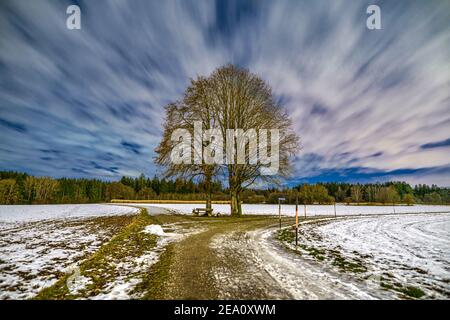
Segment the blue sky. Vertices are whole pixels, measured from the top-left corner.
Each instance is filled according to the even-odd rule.
[[[0,169],[24,171],[38,175],[115,179],[123,175],[156,174],[162,172],[153,164],[154,148],[161,138],[164,105],[180,98],[191,77],[208,74],[217,67],[230,62],[249,69],[264,78],[272,87],[277,98],[287,109],[301,138],[302,149],[295,158],[295,174],[289,183],[325,181],[368,181],[403,180],[413,183],[434,183],[445,186],[450,184],[450,1],[298,1],[212,1],[208,0],[176,1],[17,1],[0,2]],[[82,30],[66,29],[66,6],[79,3],[82,13]],[[374,3],[381,7],[382,30],[368,30],[365,23],[367,6]]]

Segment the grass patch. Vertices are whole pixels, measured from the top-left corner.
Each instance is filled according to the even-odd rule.
[[[137,285],[133,291],[134,292],[144,293],[141,299],[150,300],[163,299],[167,298],[166,292],[167,288],[166,285],[170,276],[170,269],[173,262],[174,244],[169,244],[166,248],[165,252],[161,256],[157,263],[154,264],[146,274],[145,274],[141,283]]]
[[[407,287],[400,290],[401,292],[410,297],[415,298],[420,298],[425,295],[425,292],[419,288],[417,287],[411,286],[407,286]]]
[[[80,265],[80,275],[89,278],[90,282],[86,287],[75,293],[71,293],[67,286],[67,282],[71,274],[66,274],[59,279],[55,284],[42,290],[35,298],[47,300],[52,299],[70,299],[91,297],[96,295],[102,293],[102,289],[106,287],[120,275],[120,268],[116,268],[117,263],[130,261],[129,258],[138,257],[151,250],[156,244],[157,240],[157,236],[141,232],[148,225],[154,222],[152,217],[148,214],[146,209],[141,209],[140,214],[134,217],[129,225],[126,226],[119,234],[114,237]]]
[[[362,259],[369,258],[372,256],[368,255],[360,255],[357,251],[351,252],[355,255],[359,255],[359,258],[353,258],[343,257],[340,251],[335,249],[325,250],[305,245],[306,244],[299,244],[298,247],[307,253],[316,260],[321,262],[326,260],[331,261],[331,265],[337,267],[342,272],[347,272],[360,274],[368,272],[368,270]],[[420,288],[412,286],[405,286],[398,282],[393,281],[394,277],[391,273],[384,273],[385,277],[381,277],[380,286],[384,289],[394,291],[400,293],[403,297],[417,299],[425,296],[425,292]],[[295,241],[295,231],[288,228],[278,231],[276,236],[277,240],[286,243],[293,244]],[[421,274],[426,274],[426,271],[415,267],[415,271]],[[300,254],[299,251],[292,250],[292,251]],[[292,247],[287,246],[287,248],[292,249]],[[370,276],[367,276],[363,279],[366,279]]]
[[[363,273],[367,271],[367,268],[363,265],[361,261],[356,259],[350,260],[346,259],[343,257],[339,255],[335,255],[334,259],[332,263],[333,266],[337,266],[340,270],[344,272]]]
[[[283,229],[277,232],[277,239],[280,241],[291,243],[293,243],[295,240],[295,232],[292,231],[288,229]]]
[[[297,247],[305,251],[312,257],[317,260],[321,262],[326,260],[330,260],[332,265],[339,268],[340,272],[364,273],[368,269],[364,266],[362,261],[358,259],[352,259],[344,258],[338,250],[331,249],[327,250],[305,245],[300,243]],[[282,230],[278,231],[276,238],[280,241],[292,244],[295,242],[295,231],[294,231],[287,228]],[[293,251],[299,253],[299,251]]]
[[[390,290],[398,292],[408,297],[409,298],[414,298],[418,299],[424,296],[425,292],[421,289],[417,287],[411,286],[403,286],[401,283],[397,282],[388,282],[388,280],[382,277],[382,281],[380,285],[383,289],[388,290]]]

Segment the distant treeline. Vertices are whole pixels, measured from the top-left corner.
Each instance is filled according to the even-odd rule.
[[[155,177],[149,178],[142,175],[138,178],[124,177],[119,181],[112,182],[95,179],[86,179],[35,177],[24,173],[0,171],[0,204],[91,203],[108,202],[112,199],[126,199],[147,200],[151,199],[172,200],[206,200],[206,189],[203,182],[180,179],[168,180]],[[280,189],[275,188],[263,189],[249,189],[242,191],[241,200],[245,203],[278,203],[278,198],[282,197],[286,199],[285,203],[295,203],[297,197],[300,204],[324,204],[336,202],[355,203],[378,203],[382,204],[401,203],[450,204],[450,189],[436,186],[421,185],[411,186],[404,182],[389,182],[369,184],[331,183],[303,184],[292,188]],[[212,200],[229,200],[228,190],[219,182],[214,182],[212,189]]]

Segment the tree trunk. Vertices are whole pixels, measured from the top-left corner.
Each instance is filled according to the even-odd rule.
[[[205,178],[206,196],[206,209],[210,211],[207,212],[211,212],[212,208],[212,189],[211,191],[212,185],[212,172],[211,174],[210,170],[206,170]]]
[[[242,211],[239,193],[238,191],[234,189],[230,189],[231,205],[231,216],[238,217],[242,215]]]

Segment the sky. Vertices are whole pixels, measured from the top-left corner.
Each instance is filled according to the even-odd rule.
[[[369,182],[394,180],[450,186],[450,1],[374,1],[283,0],[233,1],[194,0],[174,1],[86,1],[2,0],[0,4],[0,170],[17,170],[40,176],[92,177],[113,180],[123,176],[160,175],[162,170],[153,163],[154,149],[161,139],[165,104],[180,99],[191,78],[209,74],[218,67],[230,63],[246,68],[262,77],[272,88],[277,101],[288,110],[296,133],[300,136],[302,149],[294,158],[295,172],[286,184],[324,181]],[[72,3],[81,7],[81,30],[69,30],[66,26],[66,7]],[[366,7],[376,3],[381,9],[382,30],[368,30]]]

